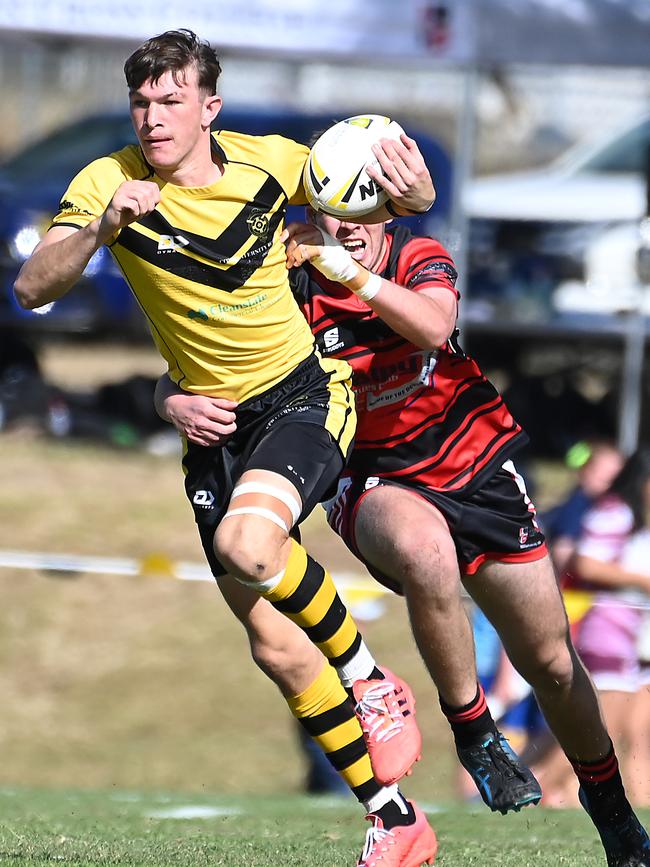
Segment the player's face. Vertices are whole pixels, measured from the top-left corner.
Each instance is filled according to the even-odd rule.
[[[623,457],[616,449],[603,448],[594,452],[594,453],[581,472],[581,484],[584,491],[591,497],[595,498],[606,492],[623,466]]]
[[[343,221],[336,218],[319,212],[315,218],[316,224],[338,240],[348,251],[353,258],[371,271],[377,266],[383,255],[386,243],[384,223],[369,225]]]
[[[209,132],[210,124],[218,112],[221,105],[220,97],[208,94],[199,88],[197,72],[194,66],[190,66],[177,76],[176,82],[171,72],[166,72],[155,82],[147,79],[138,90],[130,92],[130,109],[133,126],[147,162],[155,169],[172,172],[196,160],[203,152]]]

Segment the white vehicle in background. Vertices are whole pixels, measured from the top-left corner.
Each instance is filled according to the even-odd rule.
[[[507,314],[514,304],[525,319],[552,318],[555,314],[580,313],[613,314],[633,309],[650,315],[650,287],[641,281],[637,264],[639,250],[650,245],[649,224],[642,222],[648,210],[647,175],[649,163],[650,117],[646,117],[597,144],[574,146],[558,161],[547,168],[479,178],[469,184],[463,201],[471,222],[469,280],[469,306],[483,316]]]

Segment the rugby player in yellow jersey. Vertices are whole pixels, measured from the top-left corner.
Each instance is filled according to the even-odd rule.
[[[378,668],[335,590],[330,576],[291,536],[291,532],[333,486],[345,462],[354,435],[355,415],[347,363],[323,359],[314,349],[313,336],[290,291],[281,236],[286,204],[306,202],[301,178],[308,148],[278,136],[255,137],[210,129],[222,105],[215,88],[221,67],[212,48],[189,31],[169,31],[146,42],[125,61],[131,116],[139,144],[93,161],[71,181],[48,233],[22,267],[14,288],[20,305],[31,309],[60,298],[76,283],[95,251],[107,244],[147,317],[155,343],[168,365],[169,378],[186,392],[210,396],[222,442],[213,447],[185,441],[185,485],[210,566],[230,607],[246,627],[256,663],[276,682],[294,714],[317,740],[374,820],[360,863],[371,867],[411,867],[434,858],[437,841],[422,812],[402,797],[396,784],[419,754],[420,744],[409,687],[389,672]],[[381,182],[391,195],[393,213],[426,211],[434,199],[433,183],[414,142],[406,137],[400,143],[381,144],[388,164]],[[390,213],[381,207],[368,220],[385,221]],[[358,700],[356,715],[345,688]],[[307,653],[302,629],[310,637]]]

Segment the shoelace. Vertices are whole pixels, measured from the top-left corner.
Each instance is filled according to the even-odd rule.
[[[517,764],[512,758],[509,762],[505,757],[504,751],[500,743],[496,741],[492,741],[485,748],[497,770],[506,778],[518,777],[524,782],[526,782],[526,776],[520,769]]]
[[[403,716],[397,705],[391,710],[384,699],[395,691],[395,685],[391,682],[384,680],[378,682],[377,686],[370,687],[356,705],[356,711],[362,718],[368,729],[370,735],[375,737],[379,741],[386,741],[396,735],[404,726]],[[386,726],[387,719],[391,722]]]
[[[372,827],[367,831],[363,850],[361,855],[361,859],[358,865],[365,865],[367,860],[373,852],[374,847],[385,842],[389,844],[394,841],[394,835],[392,831],[385,829],[374,823]],[[383,846],[385,852],[388,846]],[[385,838],[393,838],[392,840]]]

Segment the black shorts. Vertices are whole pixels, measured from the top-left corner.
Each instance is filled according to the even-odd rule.
[[[364,497],[375,487],[392,485],[412,491],[436,507],[446,520],[455,546],[460,570],[463,575],[473,575],[486,560],[515,563],[534,561],[542,558],[547,552],[544,536],[536,520],[536,509],[527,494],[523,480],[516,471],[513,462],[508,460],[475,491],[464,495],[460,492],[442,493],[415,482],[408,485],[377,477],[344,476],[340,481],[336,496],[325,504],[329,522],[350,549],[364,564],[373,577],[395,592],[401,592],[397,584],[361,556],[356,545],[354,526],[357,510]]]
[[[347,375],[348,366],[312,355],[274,388],[238,406],[236,413],[237,430],[224,446],[209,448],[188,442],[183,461],[186,494],[192,506],[204,550],[213,574],[218,577],[227,571],[215,557],[213,544],[214,534],[227,509],[235,485],[245,471],[258,468],[275,472],[290,480],[300,493],[303,508],[298,523],[304,519],[320,501],[333,493],[352,446],[355,424],[354,398]]]

